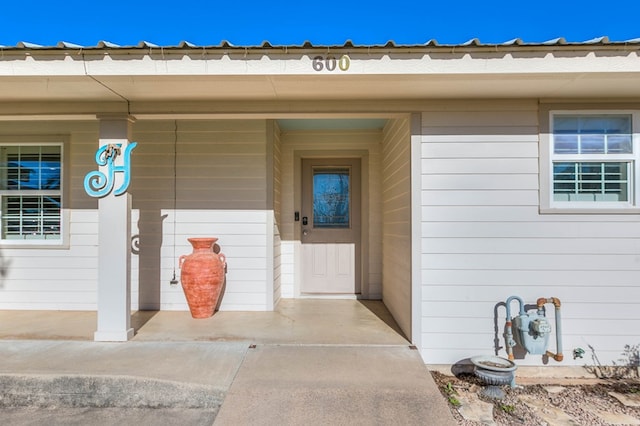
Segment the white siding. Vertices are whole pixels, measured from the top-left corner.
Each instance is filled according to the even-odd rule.
[[[175,212],[171,209],[160,211],[167,215],[163,232],[163,243],[160,255],[160,282],[156,284],[161,288],[161,310],[188,310],[181,286],[170,286],[169,281],[175,266],[179,278],[180,272],[177,268],[178,256],[192,253],[187,238],[201,236],[214,236],[218,238],[219,251],[226,256],[227,265],[226,286],[220,310],[266,310],[267,288],[266,277],[273,272],[268,270],[267,229],[269,212],[262,210],[251,211],[247,210],[183,210],[179,209]],[[173,221],[177,220],[175,238],[173,234]]]
[[[494,354],[494,340],[499,339],[499,355],[505,356],[504,346],[505,300],[515,294],[531,305],[540,297],[559,297],[561,304],[565,362],[550,361],[550,365],[584,365],[587,359],[574,361],[571,356],[573,348],[593,348],[600,361],[606,363],[619,360],[626,344],[640,344],[640,286],[637,281],[640,274],[640,220],[626,215],[541,215],[538,211],[538,106],[536,101],[457,102],[449,101],[423,112],[422,133],[422,227],[421,231],[422,273],[422,353],[426,363],[452,363],[478,354]],[[543,362],[540,355],[527,355],[519,364],[538,365]],[[548,317],[555,329],[553,306],[547,305]],[[548,349],[555,351],[555,333]],[[519,307],[513,302],[512,313],[517,313]]]
[[[49,310],[96,310],[97,272],[97,203],[83,192],[83,176],[92,168],[96,168],[93,160],[98,141],[98,122],[86,121],[57,121],[31,122],[21,121],[16,122],[0,122],[0,135],[3,141],[10,141],[14,135],[28,135],[30,139],[46,141],[59,141],[66,138],[64,171],[68,185],[64,187],[65,202],[63,207],[70,211],[68,233],[65,237],[66,247],[50,248],[1,248],[4,257],[8,263],[8,273],[0,290],[0,309]]]
[[[97,301],[97,211],[85,211],[79,210],[71,213],[71,247],[67,249],[4,249],[3,254],[9,263],[8,275],[0,292],[0,309],[45,310],[95,310]]]
[[[406,336],[412,336],[411,319],[411,212],[411,151],[409,118],[390,120],[383,131],[382,155],[382,219],[383,241],[382,245],[383,301]]]
[[[132,261],[132,308],[188,310],[181,287],[168,284],[175,272],[179,279],[177,257],[192,252],[187,238],[193,236],[215,236],[228,264],[227,283],[221,310],[265,310],[274,294],[266,294],[273,281],[272,251],[267,249],[268,241],[273,241],[273,225],[269,230],[266,190],[266,120],[226,120],[222,121],[143,121],[135,124],[133,138],[139,143],[132,155],[132,181],[129,189],[133,197],[132,226],[134,250]],[[97,201],[84,193],[83,180],[86,173],[97,168],[94,157],[98,144],[98,121],[71,122],[0,122],[0,136],[24,134],[50,136],[63,135],[70,140],[66,147],[70,161],[64,164],[64,171],[70,175],[65,207],[70,209],[69,243],[67,248],[41,248],[3,249],[3,254],[9,263],[9,271],[0,294],[0,309],[95,310],[96,304],[98,226]]]
[[[139,262],[139,299],[141,308],[169,310],[184,310],[188,309],[181,285],[169,285],[174,271],[179,279],[178,256],[192,252],[187,238],[201,236],[217,236],[219,249],[227,258],[226,286],[220,310],[264,310],[269,308],[271,282],[273,278],[272,251],[267,246],[272,239],[273,227],[269,228],[271,212],[267,211],[267,128],[265,120],[147,121],[136,123],[133,137],[139,144],[133,154],[132,181],[133,207],[140,212],[140,220],[137,225],[140,243]],[[174,200],[174,187],[178,193]]]
[[[281,137],[280,130],[276,121],[272,121],[273,125],[272,136],[272,143],[273,175],[271,180],[273,183],[273,214],[274,218],[273,235],[274,240],[273,261],[273,305],[277,306],[282,296],[282,269],[281,267],[282,255],[280,231],[281,217],[281,189],[282,185],[281,180]]]
[[[295,280],[296,274],[295,257],[294,253],[298,250],[294,241],[288,241],[281,238],[280,253],[280,270],[281,292],[281,298],[294,298],[295,294]]]

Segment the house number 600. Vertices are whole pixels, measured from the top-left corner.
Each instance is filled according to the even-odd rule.
[[[342,71],[348,71],[350,64],[350,59],[348,55],[343,55],[338,59],[334,56],[328,55],[330,56],[318,56],[314,57],[312,64],[314,70],[318,72],[322,71],[325,69],[328,71],[335,71],[337,67]]]

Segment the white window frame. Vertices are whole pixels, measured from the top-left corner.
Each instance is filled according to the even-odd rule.
[[[636,183],[640,175],[640,163],[639,159],[640,141],[640,111],[632,110],[608,110],[604,109],[592,110],[574,109],[576,110],[550,110],[548,114],[548,132],[541,134],[540,191],[540,213],[591,213],[602,214],[633,213],[640,213],[640,186]],[[625,115],[631,116],[632,148],[632,154],[555,154],[554,149],[554,118],[561,115],[582,116]],[[628,173],[628,201],[613,202],[601,201],[554,201],[554,189],[553,162],[572,162],[625,162],[629,164]]]
[[[68,164],[68,142],[65,138],[59,137],[54,137],[46,138],[22,136],[22,137],[3,137],[0,137],[0,146],[59,146],[61,158],[60,183],[60,190],[59,190],[61,202],[60,215],[60,234],[59,238],[53,239],[40,238],[28,239],[4,239],[0,233],[0,247],[5,248],[68,248],[69,213],[67,207],[67,182],[65,170]],[[18,193],[18,191],[0,189],[0,196],[12,195]],[[42,195],[40,191],[34,191],[34,195]],[[20,192],[22,195],[26,192]]]

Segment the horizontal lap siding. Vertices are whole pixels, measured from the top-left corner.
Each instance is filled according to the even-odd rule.
[[[132,156],[132,181],[133,207],[139,212],[140,220],[133,227],[140,237],[141,250],[137,257],[139,264],[138,276],[140,305],[152,308],[156,305],[163,310],[188,310],[184,295],[180,285],[170,285],[174,270],[179,280],[178,258],[193,251],[186,238],[202,236],[217,236],[219,249],[227,258],[226,287],[220,310],[265,310],[267,277],[274,274],[268,267],[267,232],[272,233],[267,221],[266,174],[266,122],[262,120],[180,121],[147,121],[136,123],[133,138],[139,143]]]
[[[296,247],[296,242],[284,240],[281,239],[280,250],[280,269],[281,291],[281,298],[294,298],[295,294],[295,281],[296,277],[295,272],[295,252],[300,249]]]
[[[72,245],[67,249],[5,249],[2,254],[9,262],[8,274],[0,291],[0,309],[41,310],[96,310],[97,272],[97,211],[85,211],[81,210],[72,212],[70,222]],[[83,226],[76,226],[79,222]]]
[[[278,306],[277,305],[282,297],[281,268],[281,241],[279,233],[277,233],[277,228],[278,227],[274,226],[274,240],[273,263],[273,273],[274,279],[273,300],[274,306]]]
[[[193,236],[217,236],[222,250],[228,257],[227,288],[221,309],[264,310],[267,277],[274,273],[267,268],[267,232],[266,201],[266,165],[265,120],[226,120],[222,121],[177,121],[165,121],[144,121],[134,124],[133,139],[139,143],[132,155],[132,178],[129,190],[133,199],[132,230],[138,249],[132,256],[132,307],[187,310],[187,305],[181,287],[169,285],[175,269],[178,278],[177,256],[192,252],[186,238]],[[69,161],[64,164],[64,172],[68,174],[67,206],[70,210],[69,248],[4,249],[3,253],[11,266],[0,293],[0,309],[33,309],[96,310],[98,238],[98,222],[97,201],[84,192],[83,181],[86,173],[97,168],[94,157],[98,144],[98,121],[68,122],[0,123],[0,135],[43,135],[43,141],[56,140],[55,135],[62,135],[70,141],[66,147]],[[174,211],[174,187],[178,192]],[[177,172],[174,186],[174,163]]]
[[[273,121],[273,207],[276,224],[281,224],[282,204],[282,150],[281,131],[276,121]]]
[[[559,297],[561,304],[565,360],[562,364],[584,364],[584,360],[573,361],[570,355],[574,348],[592,346],[601,362],[610,363],[619,360],[626,344],[639,344],[640,312],[640,225],[636,217],[629,215],[540,215],[538,211],[538,156],[537,103],[523,101],[447,103],[441,111],[424,111],[422,126],[422,241],[422,336],[423,354],[427,363],[454,363],[464,358],[480,354],[493,354],[496,338],[499,343],[501,356],[505,356],[503,330],[506,315],[504,303],[509,296],[518,295],[531,305],[540,297]],[[542,361],[540,355],[528,355],[517,363],[539,366]],[[553,305],[546,305],[547,315],[555,329]],[[555,332],[548,348],[555,352]],[[519,306],[514,302],[511,310],[517,313]]]
[[[410,230],[411,212],[411,187],[410,180],[411,176],[410,131],[408,119],[398,119],[389,121],[383,132],[382,157],[382,228],[383,240],[382,244],[383,286],[383,301],[406,336],[411,336],[411,234]]]
[[[280,231],[281,217],[281,189],[282,185],[281,178],[281,135],[277,122],[273,121],[274,126],[273,131],[273,179],[273,207],[274,227],[273,231],[274,235],[273,270],[273,300],[274,306],[277,306],[282,296],[282,270],[281,266],[282,256]]]
[[[96,310],[97,254],[97,233],[98,225],[97,202],[86,194],[83,188],[83,180],[86,173],[96,168],[94,157],[98,142],[98,121],[52,121],[36,122],[0,122],[0,136],[7,141],[14,135],[28,135],[30,139],[45,142],[59,142],[66,138],[64,171],[68,184],[65,188],[65,207],[69,212],[68,247],[58,248],[2,248],[2,254],[8,263],[8,274],[0,285],[0,309],[31,310]]]
[[[225,292],[222,301],[221,310],[265,310],[267,253],[266,243],[267,213],[263,211],[219,210],[179,210],[174,213],[172,209],[162,212],[168,215],[164,235],[163,246],[157,261],[161,262],[161,279],[159,284],[162,289],[161,298],[161,309],[166,310],[188,310],[181,286],[172,286],[168,284],[175,267],[179,278],[178,257],[192,253],[192,247],[186,239],[197,236],[214,236],[218,238],[217,244],[221,253],[226,256],[227,267]],[[173,233],[173,217],[177,220],[175,228],[175,239]]]

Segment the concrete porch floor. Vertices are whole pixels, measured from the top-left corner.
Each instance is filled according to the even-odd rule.
[[[274,312],[236,312],[222,311],[207,319],[193,319],[188,311],[139,311],[132,313],[132,326],[136,332],[133,341],[161,342],[168,341],[244,341],[260,344],[309,344],[332,345],[408,345],[409,343],[382,302],[377,301],[300,299],[283,299]],[[91,341],[96,328],[96,311],[8,311],[0,311],[0,340],[58,340]]]
[[[7,424],[46,424],[50,425],[87,424],[113,426],[125,424],[216,425],[401,424],[412,425],[455,425],[454,419],[419,354],[402,334],[382,303],[373,301],[304,299],[300,300],[283,300],[275,312],[219,312],[209,319],[192,319],[189,312],[135,312],[131,317],[136,336],[130,341],[122,343],[93,342],[96,325],[96,312],[34,311],[0,311],[0,411],[0,415]]]

